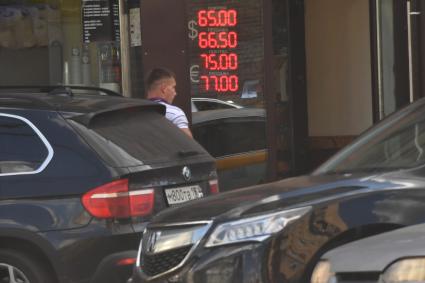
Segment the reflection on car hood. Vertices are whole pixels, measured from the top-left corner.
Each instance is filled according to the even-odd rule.
[[[320,175],[318,176],[304,176],[287,179],[280,181],[223,193],[204,199],[194,201],[158,214],[154,221],[156,224],[207,220],[216,219],[226,220],[230,218],[236,218],[260,212],[269,211],[294,206],[304,205],[333,198],[345,194],[359,193],[360,190],[364,193],[382,188],[388,188],[401,185],[382,180],[378,180],[374,177],[357,175],[353,176],[341,175]]]
[[[332,271],[337,272],[379,272],[383,270],[390,264],[396,260],[404,257],[425,256],[425,224],[420,224],[371,237],[342,246],[325,254],[322,258],[330,260],[332,267]]]

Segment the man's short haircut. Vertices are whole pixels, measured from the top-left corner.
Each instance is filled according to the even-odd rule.
[[[149,73],[146,79],[146,88],[147,90],[151,90],[155,84],[161,80],[166,79],[174,78],[175,80],[175,74],[171,70],[164,68],[153,68]]]

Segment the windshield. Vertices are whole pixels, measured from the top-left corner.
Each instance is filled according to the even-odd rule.
[[[425,101],[421,100],[389,117],[379,124],[368,131],[355,142],[344,149],[316,170],[313,174],[351,173],[362,172],[368,172],[368,173],[397,170],[415,167],[425,163]]]

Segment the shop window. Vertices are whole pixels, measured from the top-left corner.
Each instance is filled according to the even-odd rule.
[[[67,1],[51,0],[25,0],[23,1],[1,1],[0,6],[0,66],[0,84],[5,85],[54,85],[58,84],[98,86],[121,92],[121,74],[118,0],[71,0]]]

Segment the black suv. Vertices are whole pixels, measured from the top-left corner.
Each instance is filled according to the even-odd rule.
[[[165,109],[161,105],[147,101],[100,95],[92,95],[93,89],[77,88],[33,87],[21,88],[1,87],[0,92],[0,282],[23,282],[40,283],[63,282],[93,282],[100,266],[105,266],[105,260],[114,260],[108,263],[110,267],[117,267],[117,271],[111,274],[123,282],[129,275],[141,234],[152,215],[165,208],[218,191],[214,160],[204,149],[163,117]],[[109,277],[107,282],[115,282],[114,278]]]

